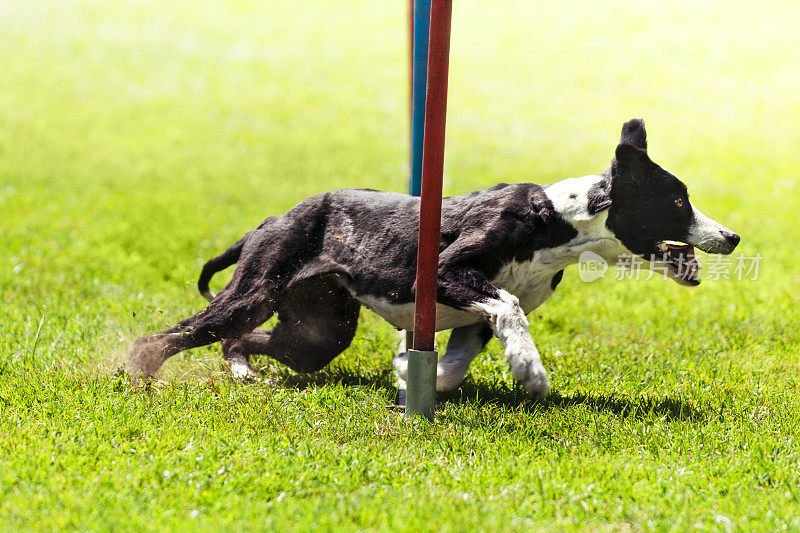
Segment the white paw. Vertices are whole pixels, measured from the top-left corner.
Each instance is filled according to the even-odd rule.
[[[437,378],[436,387],[437,391],[451,391],[457,389],[466,375],[467,368],[462,362],[452,363],[440,359],[437,366]]]
[[[245,360],[237,357],[228,361],[231,372],[234,379],[240,381],[252,381],[258,380],[259,376]]]
[[[536,398],[543,398],[547,396],[549,389],[549,384],[546,371],[540,362],[529,362],[522,370],[519,376],[514,376],[517,380],[525,389],[529,396]]]
[[[395,368],[398,378],[403,381],[407,381],[408,367],[408,352],[402,352],[393,358],[393,364]]]

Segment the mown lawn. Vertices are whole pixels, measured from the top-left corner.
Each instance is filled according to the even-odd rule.
[[[281,212],[315,191],[350,186],[406,190],[407,124],[405,2],[21,1],[0,2],[0,530],[408,529],[421,530],[597,529],[601,530],[800,529],[800,318],[800,275],[797,268],[800,119],[800,4],[793,2],[487,2],[455,3],[445,189],[455,195],[503,181],[542,182],[603,171],[611,158],[621,122],[637,115],[647,118],[651,156],[687,181],[697,205],[744,237],[737,253],[763,256],[757,280],[708,280],[695,290],[660,280],[582,283],[572,268],[552,299],[531,315],[531,330],[550,372],[552,395],[543,403],[528,402],[512,381],[497,340],[478,358],[461,390],[444,396],[434,425],[407,422],[384,407],[394,396],[391,362],[396,340],[395,330],[365,310],[353,346],[321,374],[298,376],[263,359],[264,372],[278,377],[279,387],[233,384],[221,365],[219,347],[196,350],[170,360],[153,390],[134,390],[117,371],[132,340],[200,310],[204,302],[193,286],[201,265],[267,216]]]

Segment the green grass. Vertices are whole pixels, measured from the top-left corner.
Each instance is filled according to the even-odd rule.
[[[543,403],[528,402],[511,378],[497,340],[477,359],[460,391],[444,396],[435,424],[407,423],[383,407],[393,398],[391,366],[396,332],[365,310],[354,345],[321,374],[300,377],[262,358],[261,364],[283,384],[277,388],[232,383],[222,369],[218,346],[179,355],[165,365],[162,382],[148,391],[136,390],[115,373],[134,337],[170,325],[204,306],[193,285],[201,265],[259,222],[319,190],[347,186],[405,190],[407,169],[405,2],[110,2],[0,2],[0,425],[0,530],[299,529],[505,530],[510,529],[800,529],[799,279],[797,269],[800,114],[800,4],[793,2],[558,3],[457,1],[454,12],[445,189],[454,195],[505,181],[547,182],[606,169],[622,122],[636,115],[648,119],[651,157],[684,178],[702,210],[742,234],[741,254],[764,256],[758,281],[707,281],[695,290],[658,280],[581,282],[572,268],[552,299],[531,315],[531,330],[551,374],[552,396]]]

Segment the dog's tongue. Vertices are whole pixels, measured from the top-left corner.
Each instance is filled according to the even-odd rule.
[[[674,260],[681,260],[687,262],[695,260],[694,249],[692,245],[683,245],[667,243],[667,251],[670,257]]]
[[[664,254],[664,259],[672,263],[677,266],[679,275],[689,278],[695,278],[700,270],[700,266],[695,255],[693,245],[684,245],[665,243],[667,248]]]

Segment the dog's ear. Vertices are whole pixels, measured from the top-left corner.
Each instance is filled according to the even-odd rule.
[[[646,151],[628,143],[621,143],[616,147],[615,157],[617,162],[624,167],[637,167],[642,164],[646,157]]]
[[[644,120],[640,118],[630,120],[623,124],[621,133],[620,144],[628,144],[645,151],[647,150],[647,141]]]
[[[614,183],[621,185],[624,183],[637,186],[641,186],[641,178],[646,174],[644,171],[647,156],[646,152],[636,147],[626,143],[622,143],[617,146],[614,159],[611,166],[610,172]]]

